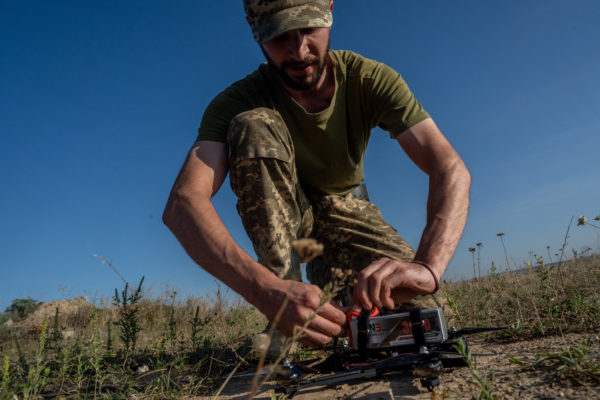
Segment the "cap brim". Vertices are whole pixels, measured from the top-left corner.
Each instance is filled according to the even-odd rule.
[[[301,6],[288,8],[265,16],[261,16],[253,33],[258,43],[262,44],[288,31],[296,29],[330,27],[332,24],[332,16],[330,8],[328,4],[324,2],[316,2]]]

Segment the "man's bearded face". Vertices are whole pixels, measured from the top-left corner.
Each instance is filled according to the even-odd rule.
[[[269,64],[278,74],[284,83],[292,89],[300,91],[314,88],[320,80],[327,65],[330,42],[329,29],[325,28],[309,29],[305,34],[302,30],[292,31],[265,43],[261,48]]]

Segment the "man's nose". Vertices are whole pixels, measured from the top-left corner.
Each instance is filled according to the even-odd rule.
[[[292,32],[290,43],[290,56],[297,60],[304,60],[309,51],[308,52],[308,47],[306,41],[305,36],[300,30],[296,30]]]

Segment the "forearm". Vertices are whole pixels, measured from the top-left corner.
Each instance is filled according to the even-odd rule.
[[[256,305],[263,287],[271,281],[278,278],[266,268],[257,262],[241,248],[235,242],[219,217],[209,199],[193,199],[183,194],[173,193],[167,205],[163,218],[165,223],[175,235],[192,259],[208,272],[220,280],[243,297],[249,302]]]
[[[414,259],[425,262],[432,268],[438,279],[442,276],[455,251],[463,231],[468,214],[470,175],[460,158],[456,158],[449,167],[431,174],[429,179],[429,195],[427,205],[427,221]]]
[[[313,317],[300,340],[303,344],[311,346],[321,346],[330,341],[332,337],[341,334],[346,320],[345,313],[328,303],[321,308],[322,291],[316,286],[294,281],[288,281],[281,279],[264,266],[260,264],[237,245],[219,217],[211,201],[212,196],[219,190],[227,174],[227,153],[224,143],[203,141],[197,143],[190,152],[176,180],[163,215],[163,221],[170,228],[192,259],[207,271],[230,287],[267,316],[270,321],[283,333],[290,336],[304,325],[307,318]],[[284,320],[277,317],[282,306],[286,308]],[[316,317],[313,313],[319,308]]]
[[[284,281],[255,261],[235,243],[220,219],[210,201],[203,202],[193,205],[184,199],[170,200],[165,213],[165,222],[180,241],[190,256],[207,271],[230,287],[259,309],[283,333],[290,336],[304,325],[307,318],[313,318],[305,330],[300,342],[311,347],[323,345],[344,332],[345,313],[332,304],[321,305],[322,292],[318,287],[294,281]],[[284,318],[279,320],[276,316],[280,311],[281,307],[285,307]]]

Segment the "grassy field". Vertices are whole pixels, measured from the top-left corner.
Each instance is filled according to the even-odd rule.
[[[241,302],[231,304],[218,292],[212,300],[178,299],[176,293],[170,291],[157,300],[144,295],[143,278],[139,283],[116,290],[110,307],[84,306],[67,315],[56,312],[41,321],[30,321],[37,304],[33,299],[18,299],[0,318],[0,399],[29,398],[173,398],[214,393],[221,383],[219,378],[236,367],[250,369],[254,362],[246,358],[243,348],[248,338],[265,328],[267,320],[253,308]],[[521,271],[497,274],[467,281],[443,283],[442,289],[455,316],[457,327],[506,325],[510,327],[507,331],[485,335],[487,341],[522,341],[549,335],[561,335],[571,332],[598,332],[600,317],[600,259],[594,255],[549,267],[540,259],[538,264]],[[592,350],[594,344],[582,342],[558,351],[541,353],[532,368],[556,368],[563,372],[562,377],[583,384],[600,385],[600,355]],[[493,394],[493,380],[480,381],[481,393],[478,398],[500,398]],[[473,376],[478,374],[476,364],[471,364]],[[4,322],[10,318],[15,324],[9,328]],[[300,357],[304,354],[301,348],[295,356]]]

